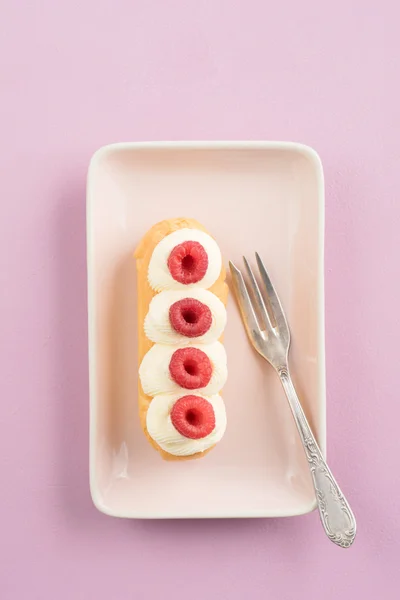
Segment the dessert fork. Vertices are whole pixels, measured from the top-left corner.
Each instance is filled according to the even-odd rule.
[[[233,284],[242,318],[250,341],[259,354],[270,363],[277,372],[287,397],[305,452],[311,474],[321,521],[327,536],[336,544],[344,548],[350,547],[356,536],[356,522],[352,511],[330,470],[325,460],[313,434],[293,385],[288,365],[288,355],[290,344],[290,331],[279,299],[264,265],[257,252],[256,259],[262,285],[259,286],[252,269],[245,257],[244,262],[248,276],[247,286],[240,270],[230,261],[230,267]]]

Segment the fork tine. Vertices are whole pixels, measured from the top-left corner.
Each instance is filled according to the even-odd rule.
[[[244,280],[240,271],[230,260],[229,264],[235,291],[240,310],[242,314],[244,323],[250,335],[253,331],[260,334],[260,329],[255,312],[252,305]]]
[[[272,328],[271,321],[267,306],[266,306],[253,272],[252,268],[244,255],[243,260],[247,271],[250,282],[251,290],[254,296],[257,307],[259,314],[262,318],[263,323],[266,329],[270,331]]]
[[[276,324],[279,330],[283,333],[284,330],[289,331],[285,315],[281,305],[280,301],[264,265],[258,253],[255,253],[258,266],[262,280],[265,286],[268,298]]]

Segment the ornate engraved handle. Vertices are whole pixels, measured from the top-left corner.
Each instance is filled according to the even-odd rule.
[[[279,372],[280,378],[291,408],[303,445],[309,465],[315,490],[321,520],[327,536],[336,544],[344,548],[350,547],[356,536],[356,522],[352,511],[325,461],[312,432],[298,398],[287,368],[282,368]]]

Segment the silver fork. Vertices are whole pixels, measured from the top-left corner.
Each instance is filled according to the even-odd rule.
[[[327,535],[334,543],[344,548],[350,547],[356,536],[356,522],[352,511],[331,472],[314,437],[292,382],[288,365],[288,355],[290,344],[290,331],[279,299],[263,263],[256,252],[256,258],[263,289],[262,293],[248,261],[244,257],[244,261],[248,276],[248,286],[251,294],[251,298],[241,272],[232,262],[229,263],[234,287],[240,309],[247,333],[253,346],[262,357],[268,361],[277,372],[287,397],[303,446],[309,465],[322,524]]]

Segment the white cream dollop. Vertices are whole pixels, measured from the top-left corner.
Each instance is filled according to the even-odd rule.
[[[218,442],[222,437],[225,431],[227,422],[225,408],[222,398],[217,394],[210,396],[204,396],[193,391],[186,393],[181,392],[176,394],[161,394],[154,397],[150,403],[147,413],[146,422],[147,430],[150,435],[162,449],[171,454],[177,456],[188,456],[199,452],[203,452]],[[215,429],[207,436],[200,439],[193,439],[185,437],[177,431],[171,421],[170,414],[173,406],[176,401],[183,396],[193,394],[203,397],[213,406],[215,417]]]
[[[142,361],[139,370],[139,375],[143,390],[145,394],[152,397],[158,394],[169,393],[177,393],[183,390],[188,394],[202,394],[211,395],[220,392],[226,382],[227,376],[227,362],[225,349],[221,343],[217,341],[211,344],[193,345],[192,346],[204,352],[209,358],[213,368],[212,376],[208,385],[202,388],[190,389],[185,390],[172,379],[169,370],[169,366],[173,353],[177,350],[177,346],[172,346],[156,344],[147,352]]]
[[[164,291],[155,295],[150,302],[149,309],[144,322],[144,330],[147,338],[156,343],[177,345],[179,344],[192,345],[202,343],[210,343],[219,339],[222,334],[226,324],[227,318],[226,308],[223,303],[216,295],[209,291],[201,288],[195,289],[185,290]],[[212,323],[210,329],[203,335],[193,338],[189,338],[175,331],[170,322],[169,315],[170,307],[176,302],[185,298],[193,298],[203,303],[210,309],[212,316]]]
[[[222,264],[221,252],[217,244],[213,238],[206,233],[200,230],[187,228],[183,228],[173,232],[162,239],[155,247],[149,263],[148,272],[148,281],[153,290],[158,291],[169,289],[177,289],[210,288],[220,275]],[[175,247],[180,244],[189,241],[195,241],[200,243],[204,248],[208,257],[208,267],[204,276],[200,281],[190,284],[183,284],[177,281],[172,277],[168,267],[168,259],[170,254]]]

